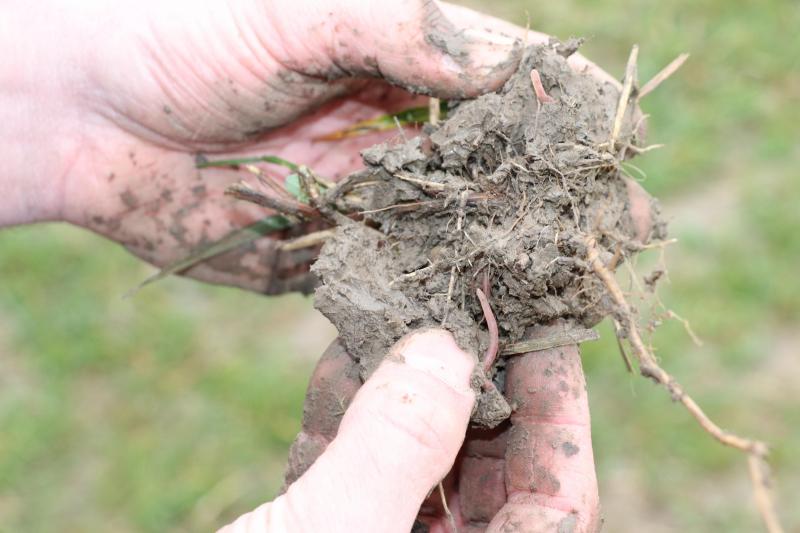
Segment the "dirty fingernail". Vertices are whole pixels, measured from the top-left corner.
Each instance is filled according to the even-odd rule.
[[[470,390],[469,380],[477,358],[460,349],[449,332],[442,330],[431,329],[409,335],[400,341],[393,350],[394,354],[402,359],[405,364],[438,379],[457,391],[465,392]]]

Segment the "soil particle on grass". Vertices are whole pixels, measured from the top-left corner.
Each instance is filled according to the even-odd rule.
[[[616,309],[585,262],[587,234],[596,238],[606,265],[618,251],[626,256],[642,248],[630,211],[628,184],[620,169],[618,153],[626,144],[637,144],[633,118],[627,117],[614,152],[607,149],[620,92],[614,85],[572,70],[564,58],[575,49],[554,43],[527,49],[516,74],[497,92],[452,105],[448,118],[435,127],[427,126],[418,138],[375,146],[362,153],[367,169],[346,179],[340,190],[351,184],[371,185],[358,188],[363,221],[343,222],[324,247],[313,269],[323,284],[316,291],[315,306],[332,321],[349,353],[359,361],[364,378],[371,373],[396,341],[418,327],[443,326],[452,332],[460,345],[472,353],[483,354],[490,340],[475,288],[488,289],[490,303],[499,327],[501,345],[525,340],[528,328],[558,320],[589,328]],[[472,385],[481,393],[472,421],[490,427],[508,417],[512,409],[494,387],[487,387],[483,370],[477,370]],[[531,80],[531,70],[535,68],[552,103],[538,102]],[[504,363],[501,358],[491,372],[495,386],[503,391]],[[664,228],[653,202],[654,229],[647,238],[663,238]]]

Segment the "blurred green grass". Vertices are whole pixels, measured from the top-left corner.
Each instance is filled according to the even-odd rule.
[[[295,296],[274,300],[173,278],[128,300],[121,296],[152,270],[132,259],[126,252],[91,235],[64,226],[15,228],[0,234],[0,452],[0,530],[33,531],[87,531],[159,531],[182,528],[208,530],[221,519],[272,496],[280,485],[285,453],[299,426],[304,388],[315,355],[286,335],[301,337],[307,320],[295,323],[309,309],[306,300]]]
[[[298,297],[270,299],[172,278],[125,301],[120,296],[152,271],[115,246],[72,228],[54,225],[0,231],[0,531],[122,531],[207,530],[275,495],[289,443],[298,427],[304,388],[316,353],[331,336],[309,317],[310,302]],[[687,65],[643,103],[650,118],[650,140],[668,145],[636,161],[646,173],[645,187],[661,197],[679,242],[667,254],[671,283],[662,288],[663,301],[689,320],[706,344],[695,348],[678,323],[668,322],[651,339],[663,363],[723,427],[771,441],[782,514],[789,531],[800,528],[800,509],[792,505],[800,489],[800,295],[800,147],[798,141],[800,78],[800,4],[793,1],[674,1],[616,0],[533,3],[507,0],[469,4],[524,25],[527,11],[533,28],[561,36],[587,36],[583,52],[613,73],[621,74],[631,43],[641,44],[640,76],[643,81],[683,50],[693,53]],[[593,428],[607,531],[758,531],[760,526],[750,496],[744,458],[713,443],[664,392],[623,370],[609,327],[602,327],[603,339],[583,350],[593,408]]]

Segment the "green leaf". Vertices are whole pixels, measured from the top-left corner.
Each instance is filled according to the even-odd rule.
[[[282,166],[296,172],[300,166],[277,156],[266,155],[264,156],[245,158],[209,161],[199,157],[195,167],[200,169],[214,167],[237,166],[246,164],[263,163],[270,163]]]
[[[308,205],[309,201],[308,196],[300,185],[300,179],[298,174],[292,173],[287,176],[284,183],[284,186],[287,192],[293,196],[299,201]]]
[[[171,275],[179,273],[204,261],[254,241],[269,234],[291,227],[294,223],[285,217],[278,215],[271,215],[243,228],[231,232],[217,241],[199,248],[191,253],[186,257],[166,266],[154,275],[148,278],[128,292],[124,297],[130,297],[134,295],[144,287]]]

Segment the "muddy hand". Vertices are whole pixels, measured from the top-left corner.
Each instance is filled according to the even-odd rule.
[[[236,176],[228,170],[195,170],[195,156],[201,152],[211,157],[271,154],[309,165],[326,177],[337,178],[361,166],[359,150],[377,141],[375,136],[316,143],[314,138],[390,110],[402,109],[419,100],[406,89],[446,97],[472,96],[498,87],[514,69],[524,30],[465,8],[423,0],[405,0],[377,3],[366,0],[348,0],[333,4],[309,0],[171,1],[146,0],[121,4],[96,1],[74,3],[45,0],[32,9],[20,1],[5,8],[0,42],[16,52],[4,55],[0,78],[0,186],[3,197],[0,226],[47,220],[65,220],[112,238],[143,258],[159,266],[183,257],[192,249],[264,216],[263,211],[222,195],[225,188]],[[273,240],[263,240],[257,244],[212,260],[187,272],[197,278],[268,293],[307,288],[306,255],[277,257]],[[542,34],[530,33],[529,42],[545,40]],[[589,63],[576,56],[577,69]]]
[[[509,359],[505,395],[514,408],[510,422],[492,431],[480,430],[469,432],[461,455],[447,486],[448,500],[463,533],[492,532],[548,533],[552,532],[595,533],[599,524],[599,499],[593,459],[588,401],[579,353],[575,345],[522,355]],[[446,532],[438,501],[433,501],[420,521],[431,523],[430,533]]]
[[[20,1],[5,7],[0,42],[12,53],[4,54],[0,80],[0,189],[4,194],[0,226],[46,220],[67,220],[118,241],[145,260],[161,265],[186,255],[190,249],[264,216],[264,212],[223,196],[224,188],[236,177],[229,170],[196,171],[195,156],[201,152],[211,157],[266,153],[307,164],[329,178],[339,177],[360,166],[359,150],[377,140],[373,137],[334,143],[313,141],[319,136],[389,110],[403,109],[419,98],[404,89],[450,97],[472,96],[498,87],[514,69],[520,48],[514,38],[483,28],[468,30],[448,19],[433,1],[407,0],[378,3],[366,0],[349,0],[333,3],[308,0],[170,1],[147,0],[121,3],[42,1],[33,9]],[[198,267],[189,274],[199,278],[270,293],[293,287],[275,281],[274,243],[266,242]]]
[[[459,532],[503,531],[547,532],[555,531],[594,532],[598,517],[598,501],[591,445],[587,397],[577,348],[573,346],[523,355],[509,360],[506,395],[516,408],[511,420],[495,430],[470,429],[454,466],[444,482],[447,502]],[[303,429],[292,447],[287,474],[290,495],[296,479],[302,479],[331,441],[336,442],[338,422],[355,395],[359,385],[357,365],[336,341],[322,358],[311,380],[304,413]],[[435,489],[421,506],[414,531],[447,532],[452,528]],[[417,441],[430,440],[423,435],[436,429],[430,419],[415,427],[410,423],[392,424],[417,435]],[[426,473],[413,464],[402,475],[406,478],[395,487],[396,499],[404,499],[403,490],[408,481]],[[352,476],[369,476],[381,465],[370,465],[370,455],[362,455],[362,464]],[[381,531],[409,531],[405,518],[395,528],[377,529]],[[395,459],[402,462],[405,451],[401,449]],[[388,509],[374,508],[380,514],[391,513]],[[448,470],[453,461],[449,455],[445,462]],[[419,336],[419,346],[428,341]],[[364,529],[349,529],[343,523],[342,531]],[[396,438],[392,431],[386,438]]]
[[[304,432],[308,449],[310,467],[277,499],[240,518],[222,531],[229,532],[346,532],[363,531],[389,533],[410,531],[420,506],[432,487],[450,470],[461,445],[475,397],[468,383],[476,359],[460,350],[447,332],[432,330],[405,338],[358,391],[338,424],[342,411],[355,387],[347,383],[347,366],[340,348],[334,345],[333,352],[324,358],[312,384]],[[329,379],[340,389],[331,396],[327,383]]]

